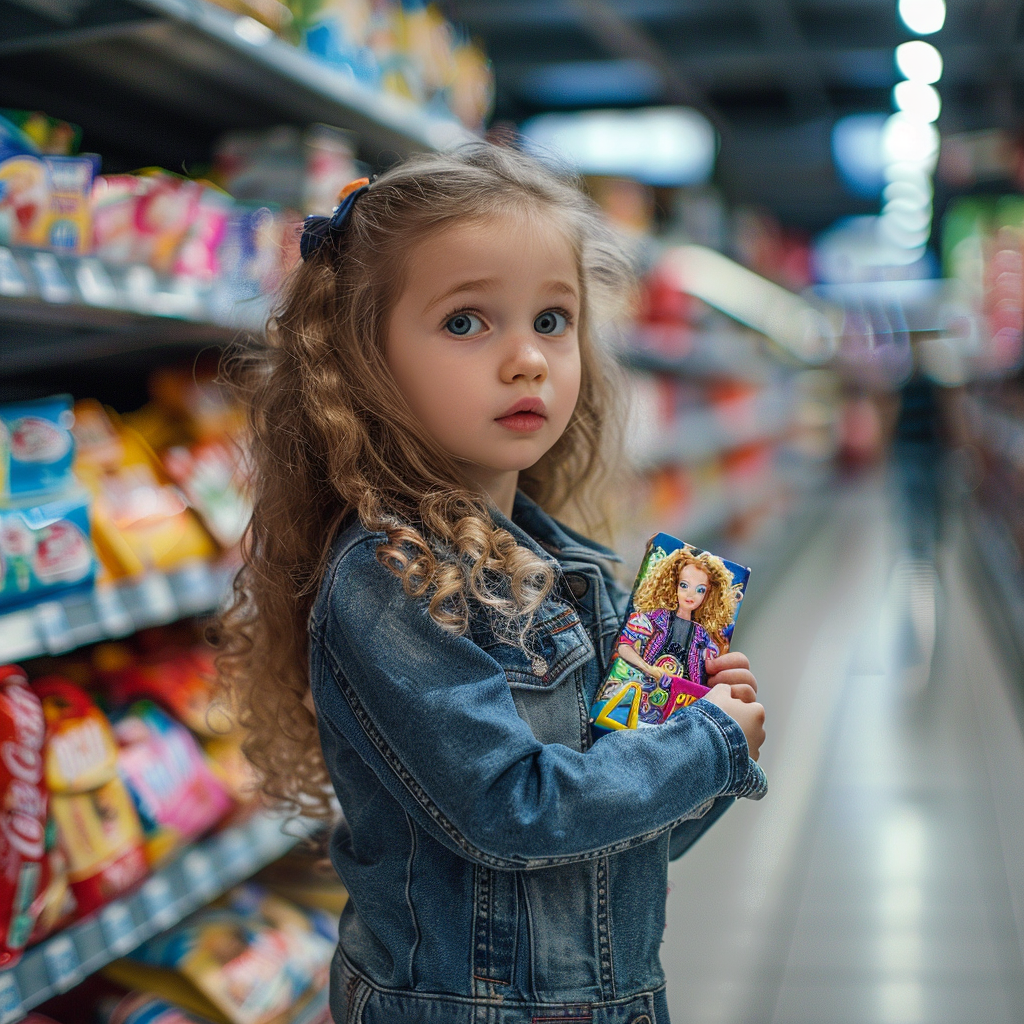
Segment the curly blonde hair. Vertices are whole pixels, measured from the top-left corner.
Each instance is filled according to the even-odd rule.
[[[724,632],[733,620],[742,595],[742,586],[733,583],[733,576],[721,558],[705,551],[697,551],[687,546],[672,553],[657,562],[637,589],[633,600],[637,611],[647,612],[661,609],[675,611],[678,606],[677,588],[681,571],[687,565],[696,567],[707,575],[709,583],[704,601],[694,614],[693,619],[704,627],[723,654],[728,652],[729,644]]]
[[[243,544],[243,567],[235,580],[232,600],[218,622],[219,670],[226,692],[248,735],[243,749],[260,774],[264,794],[279,807],[330,818],[332,791],[320,750],[308,679],[307,621],[338,528],[357,517],[368,530],[387,533],[377,558],[400,578],[409,597],[426,599],[429,615],[446,631],[464,635],[474,610],[483,608],[506,641],[525,645],[535,612],[555,581],[551,566],[493,523],[485,498],[467,489],[456,461],[423,433],[388,369],[383,352],[391,313],[403,286],[406,262],[418,242],[451,224],[503,216],[554,215],[574,248],[582,295],[578,334],[583,375],[578,403],[563,436],[540,461],[519,475],[519,487],[552,514],[562,512],[590,531],[602,526],[602,494],[620,451],[619,379],[612,358],[595,342],[593,325],[634,293],[631,266],[595,207],[576,187],[517,152],[481,143],[447,154],[421,154],[383,173],[358,200],[346,225],[342,244],[327,243],[290,275],[262,347],[235,353],[225,365],[248,410],[253,512]]]

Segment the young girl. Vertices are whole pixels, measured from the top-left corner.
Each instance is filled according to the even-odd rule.
[[[766,783],[754,761],[763,737],[763,714],[746,658],[734,652],[707,666],[720,686],[663,727],[588,741],[588,709],[608,665],[626,598],[608,570],[615,555],[550,517],[566,505],[585,513],[612,435],[613,371],[593,335],[602,298],[628,288],[628,272],[593,208],[578,192],[517,153],[481,144],[454,155],[416,157],[347,195],[331,219],[311,223],[301,239],[304,259],[288,285],[248,392],[255,505],[233,604],[225,615],[222,666],[250,734],[247,749],[271,798],[329,819],[335,793],[345,815],[330,841],[333,862],[349,892],[330,987],[335,1024],[535,1024],[539,1021],[664,1024],[669,1020],[658,951],[663,931],[668,860],[681,854],[739,796],[761,796]]]

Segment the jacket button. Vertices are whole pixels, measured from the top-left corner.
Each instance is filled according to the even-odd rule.
[[[533,657],[531,667],[534,675],[541,677],[545,676],[548,671],[548,664],[546,660],[539,656]]]
[[[584,577],[577,574],[568,574],[566,577],[566,582],[573,596],[577,599],[582,598],[587,592],[589,588],[589,581]]]

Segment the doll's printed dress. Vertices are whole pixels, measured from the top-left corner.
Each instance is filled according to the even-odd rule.
[[[700,623],[683,619],[665,608],[649,612],[633,612],[628,616],[616,646],[625,645],[636,648],[639,642],[639,654],[645,662],[667,670],[670,678],[658,683],[618,656],[614,658],[599,700],[611,700],[631,684],[641,686],[638,725],[658,725],[666,721],[674,711],[698,699],[706,682],[704,663],[707,651],[718,657],[719,648]]]

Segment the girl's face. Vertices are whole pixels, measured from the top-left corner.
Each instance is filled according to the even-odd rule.
[[[679,573],[677,584],[677,614],[689,619],[700,607],[705,599],[709,584],[708,574],[693,564],[686,564]]]
[[[426,433],[463,464],[468,483],[487,494],[508,514],[519,472],[535,464],[560,438],[578,401],[581,370],[577,328],[580,311],[580,284],[575,255],[555,214],[509,215],[458,224],[442,229],[414,247],[409,256],[406,284],[392,313],[384,356],[398,385]]]

